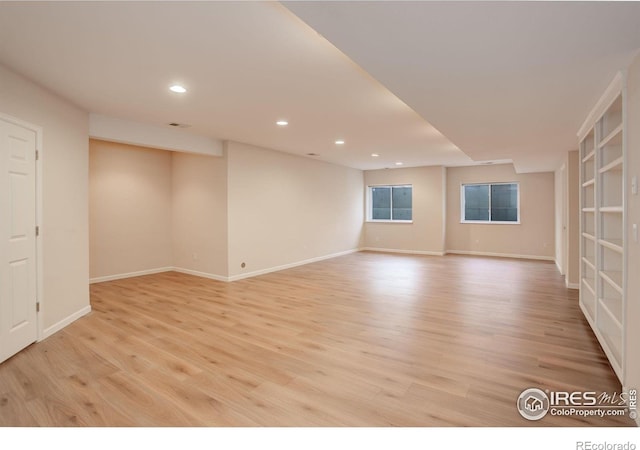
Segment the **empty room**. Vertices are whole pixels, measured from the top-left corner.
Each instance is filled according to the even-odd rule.
[[[640,278],[638,175],[640,160],[640,2],[14,2],[0,2],[0,255],[0,427],[394,427],[616,428],[613,433],[638,428],[636,388],[640,386]]]

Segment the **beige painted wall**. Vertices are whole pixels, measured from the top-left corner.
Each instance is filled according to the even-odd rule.
[[[555,217],[554,174],[550,172],[546,173],[538,173],[516,174],[512,164],[447,168],[447,214],[446,245],[447,251],[490,253],[517,256],[526,256],[553,259],[555,246]],[[489,224],[460,224],[460,188],[463,183],[478,183],[480,182],[520,182],[520,189],[521,223],[517,225]]]
[[[579,150],[569,151],[567,157],[567,208],[566,212],[567,236],[565,255],[566,266],[565,271],[565,279],[568,287],[579,288],[580,255],[580,250],[579,246],[580,238],[580,217],[579,192],[580,188],[579,183]]]
[[[88,113],[43,89],[0,65],[0,112],[42,127],[43,131],[43,143],[41,164],[43,185],[43,212],[42,221],[43,257],[42,266],[43,292],[39,293],[43,326],[45,333],[50,329],[56,329],[56,324],[89,307],[88,280],[89,276],[88,223]]]
[[[90,144],[89,202],[90,244],[90,275],[92,279],[103,277],[172,267],[171,240],[171,152],[91,139]]]
[[[627,218],[628,242],[627,249],[628,253],[626,313],[626,370],[625,381],[626,387],[640,390],[640,353],[639,349],[640,337],[640,288],[640,278],[637,271],[640,267],[640,243],[634,239],[632,229],[633,224],[640,226],[640,195],[631,194],[631,178],[635,176],[640,180],[640,128],[636,125],[640,123],[640,55],[634,61],[628,70],[627,100],[627,168],[628,211]],[[640,419],[636,421],[640,424]]]
[[[179,268],[222,277],[227,277],[227,171],[226,158],[182,153],[172,153],[172,231],[173,265]]]
[[[565,195],[567,188],[567,169],[566,164],[567,156],[560,167],[554,173],[554,186],[555,208],[555,261],[561,274],[566,275],[566,257],[565,253],[567,248],[566,236],[564,234],[566,226],[567,195]]]
[[[390,185],[411,184],[413,188],[413,223],[390,223],[366,222],[364,228],[364,247],[373,249],[394,250],[443,254],[444,250],[444,207],[445,169],[440,166],[364,171],[365,190],[372,185]]]
[[[229,276],[236,277],[268,269],[356,249],[360,246],[363,217],[363,175],[361,171],[270,150],[228,141],[226,148],[228,167],[228,210]],[[241,269],[242,261],[247,265]]]
[[[91,139],[90,145],[90,275],[93,280],[175,267],[214,276],[227,277],[227,223],[226,162],[225,158],[173,152]]]

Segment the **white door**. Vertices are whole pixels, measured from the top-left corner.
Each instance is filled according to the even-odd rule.
[[[4,120],[0,118],[0,362],[4,361],[30,344],[37,340],[36,257],[36,165],[35,161],[36,143],[36,132]]]

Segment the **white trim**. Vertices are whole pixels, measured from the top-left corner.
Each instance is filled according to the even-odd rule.
[[[366,223],[382,223],[403,224],[412,224],[414,220],[399,220],[379,219],[367,219]]]
[[[117,274],[113,275],[98,277],[91,278],[89,281],[90,284],[116,280],[134,277],[167,272],[175,270],[173,267],[163,267],[165,268],[160,268],[138,271],[134,272]]]
[[[230,276],[227,280],[230,282],[278,271],[285,270],[291,268],[338,257],[358,252],[361,249],[352,249],[345,251],[336,253],[313,258],[283,265],[255,271],[247,273]]]
[[[387,253],[410,254],[420,255],[437,256],[444,256],[445,254],[444,252],[430,251],[413,250],[395,249],[383,248],[365,247],[361,249],[361,251],[382,252]]]
[[[72,323],[78,319],[90,313],[91,311],[91,307],[92,306],[88,305],[72,314],[53,325],[43,330],[43,335],[38,341],[44,340]]]
[[[446,246],[447,230],[447,208],[448,188],[447,171],[446,167],[442,166],[442,201],[441,205],[442,217],[442,222],[441,247],[443,250]],[[443,255],[446,253],[442,251]]]
[[[531,255],[513,254],[502,253],[486,252],[476,251],[454,250],[446,250],[446,254],[470,255],[475,256],[481,256],[498,257],[520,259],[541,260],[554,262],[555,258],[550,256]]]
[[[519,225],[522,223],[519,221],[484,221],[466,220],[462,220],[461,219],[460,224],[476,224],[497,225]]]
[[[227,277],[220,275],[203,272],[177,267],[167,267],[120,274],[92,278],[89,280],[90,284],[141,276],[173,271],[224,282],[230,282],[278,271],[320,261],[358,252],[361,249],[353,249],[345,251],[313,258],[305,260],[251,272]]]
[[[580,288],[580,284],[578,283],[571,283],[566,280],[565,279],[565,284],[566,288],[570,289],[579,290]]]
[[[521,225],[521,213],[520,190],[520,181],[513,181],[511,182],[467,182],[469,183],[462,182],[460,186],[460,224],[480,224],[513,225]],[[510,185],[513,184],[517,186],[517,221],[495,221],[491,220],[491,213],[492,209],[491,204],[491,185]],[[485,185],[489,186],[489,206],[488,210],[489,214],[489,220],[467,220],[465,214],[465,205],[466,201],[465,190],[465,186],[471,186],[473,185]]]
[[[229,278],[225,276],[213,274],[177,267],[172,268],[173,271],[186,274],[200,277],[224,282],[228,282]]]
[[[556,266],[558,270],[561,275],[565,275],[562,273],[562,269],[557,259],[558,258],[554,258],[554,261]]]
[[[366,223],[398,223],[413,224],[413,184],[404,184],[375,184],[367,185],[366,194]],[[411,188],[412,196],[411,208],[412,216],[411,220],[380,219],[373,219],[372,216],[373,212],[372,201],[372,189],[377,188],[391,188],[390,201],[390,214],[392,214],[393,208],[393,188],[397,188],[403,187],[406,188]]]
[[[36,135],[36,148],[39,158],[35,160],[36,200],[36,218],[35,216],[36,225],[40,230],[40,236],[36,237],[36,298],[40,305],[40,310],[37,314],[37,340],[43,339],[43,329],[44,325],[43,320],[45,303],[44,300],[44,272],[43,243],[44,239],[43,218],[43,160],[44,156],[43,147],[43,128],[10,115],[5,114],[0,112],[0,119],[30,130],[34,131]]]
[[[582,142],[588,133],[594,126],[595,124],[620,94],[621,93],[626,80],[626,74],[622,71],[617,73],[611,82],[594,107],[584,121],[577,134],[578,142]]]

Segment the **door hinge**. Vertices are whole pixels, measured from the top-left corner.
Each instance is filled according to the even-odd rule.
[[[39,152],[40,151],[36,150],[35,155],[35,160],[38,161],[39,159]]]
[[[40,233],[39,226],[36,226],[35,233],[36,237],[39,237]]]
[[[40,312],[40,304],[38,301],[36,304],[36,312]]]

